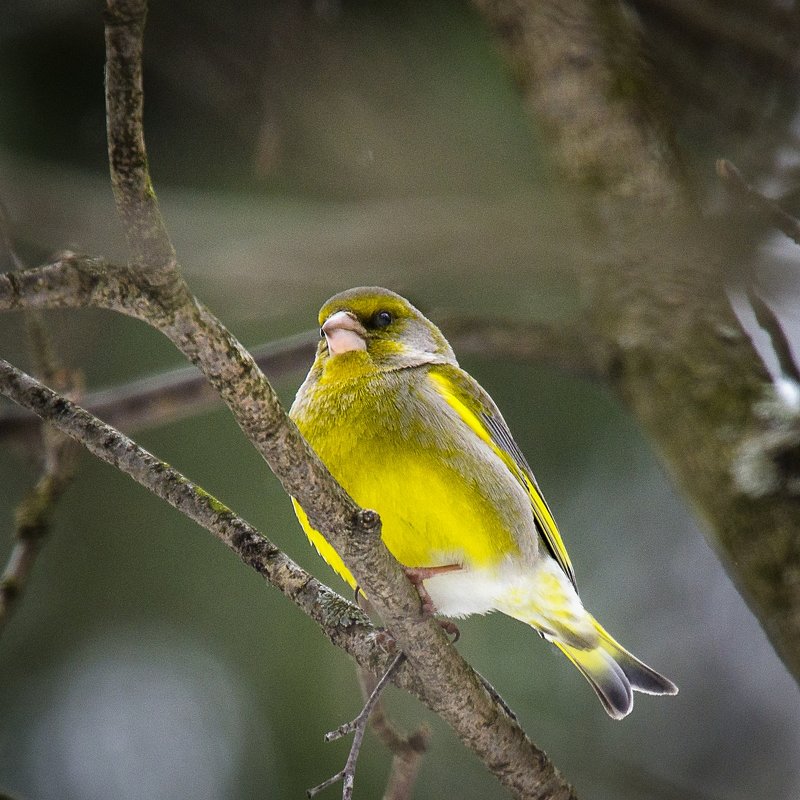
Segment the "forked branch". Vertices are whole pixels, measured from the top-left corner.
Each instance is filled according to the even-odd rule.
[[[102,307],[141,319],[165,334],[189,361],[197,366],[228,405],[245,434],[268,463],[288,493],[298,498],[314,527],[323,532],[366,591],[409,662],[396,676],[401,685],[414,683],[427,704],[453,726],[460,737],[516,797],[565,799],[575,797],[571,788],[483,685],[434,621],[420,616],[418,596],[380,540],[380,520],[375,512],[360,509],[332,478],[283,411],[273,390],[249,353],[191,293],[180,274],[150,181],[142,125],[141,44],[146,8],[144,0],[108,0],[106,83],[110,164],[116,199],[131,247],[131,266],[114,268],[97,260],[70,258],[42,269],[7,275],[0,282],[0,308]],[[262,538],[217,501],[192,487],[182,476],[85,412],[4,364],[5,392],[51,419],[56,426],[75,427],[90,450],[121,468],[135,455],[129,473],[188,515],[213,526],[252,566],[273,576],[276,570],[296,574],[283,555],[266,546]],[[356,658],[365,667],[382,672],[388,665],[373,645]],[[311,580],[304,577],[291,590],[301,596]],[[361,621],[352,627],[364,635]],[[368,640],[362,635],[354,639],[364,645]]]

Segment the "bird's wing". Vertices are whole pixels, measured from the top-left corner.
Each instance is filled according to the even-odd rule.
[[[428,370],[428,376],[437,391],[470,429],[495,452],[529,496],[537,529],[548,551],[561,567],[577,589],[574,570],[553,516],[539,488],[531,469],[522,452],[514,440],[499,410],[487,392],[464,371],[453,365],[437,365]]]

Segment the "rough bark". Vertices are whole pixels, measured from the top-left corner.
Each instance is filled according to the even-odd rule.
[[[372,510],[360,509],[332,477],[284,413],[275,393],[249,353],[191,293],[180,272],[148,174],[142,119],[141,54],[146,4],[143,0],[107,0],[106,53],[106,96],[110,169],[118,212],[124,224],[132,255],[130,267],[116,267],[96,259],[67,258],[44,268],[0,275],[0,310],[64,307],[100,307],[140,319],[164,333],[187,359],[198,367],[230,408],[239,425],[290,494],[298,498],[314,527],[322,532],[341,555],[396,640],[422,687],[426,703],[453,727],[461,739],[515,797],[573,799],[574,791],[461,657],[435,621],[421,613],[420,598],[380,540],[380,517]],[[120,468],[134,452],[144,459],[138,462],[153,489],[159,488],[158,473],[172,476],[180,498],[175,500],[167,489],[165,499],[181,507],[180,477],[114,430],[99,439],[92,419],[52,392],[43,391],[5,365],[5,392],[60,424],[72,419],[85,423],[82,429],[69,432]],[[226,511],[210,497],[208,507],[224,516]]]

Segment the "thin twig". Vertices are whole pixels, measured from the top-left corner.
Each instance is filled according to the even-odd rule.
[[[78,446],[69,437],[36,419],[43,460],[42,474],[32,489],[27,492],[17,507],[15,515],[15,541],[5,568],[0,576],[0,635],[21,598],[42,544],[50,530],[50,521],[57,501],[72,479],[75,469]],[[32,310],[24,314],[30,349],[36,372],[48,383],[62,391],[74,389],[77,377],[67,371],[60,369],[50,336],[39,311]],[[25,269],[24,261],[17,253],[6,207],[0,202],[0,238],[16,270]]]
[[[759,325],[769,336],[773,350],[778,360],[779,366],[784,376],[791,379],[800,385],[800,370],[796,362],[788,339],[781,323],[772,309],[756,291],[753,287],[748,287],[747,295]]]
[[[393,756],[389,779],[383,800],[410,800],[413,788],[423,755],[427,752],[431,734],[428,726],[424,724],[408,735],[401,734],[392,723],[381,700],[375,705],[370,720],[372,730]],[[373,673],[359,668],[358,673],[360,686],[365,699],[371,695],[377,683]]]
[[[405,653],[400,653],[395,658],[372,691],[362,709],[355,719],[326,734],[325,738],[326,742],[334,741],[352,732],[353,740],[344,768],[333,776],[317,786],[307,791],[307,797],[312,798],[318,794],[341,780],[343,785],[342,796],[343,800],[351,800],[354,786],[355,772],[358,758],[370,717],[383,692],[401,665],[406,661]]]
[[[370,720],[372,730],[392,755],[391,768],[383,800],[410,800],[418,771],[421,765],[422,758],[427,751],[431,735],[429,727],[423,724],[415,731],[408,735],[400,733],[389,718],[382,697],[374,705]],[[357,672],[361,693],[365,703],[375,690],[378,682],[373,671],[358,667]],[[373,611],[369,600],[356,588],[356,601],[365,612],[369,614]],[[393,648],[396,644],[391,636],[386,631],[387,639]]]
[[[717,174],[739,198],[748,202],[768,217],[775,226],[800,246],[800,220],[787,213],[777,202],[765,196],[746,181],[736,166],[727,159],[719,159],[716,163]],[[749,286],[746,291],[759,325],[769,336],[781,370],[785,376],[800,383],[800,371],[794,357],[783,327],[774,312],[753,287]]]
[[[730,161],[726,159],[719,159],[716,163],[716,170],[719,177],[724,180],[726,185],[741,199],[748,201],[755,207],[767,215],[771,222],[788,237],[800,246],[800,220],[787,213],[776,201],[765,196],[746,181],[736,166]]]
[[[16,540],[0,580],[0,634],[4,628],[23,593],[43,540],[49,532],[50,521],[56,502],[70,482],[74,472],[78,448],[75,442],[58,432],[43,425],[42,433],[44,444],[45,463],[41,477],[18,505],[15,516],[15,536]]]
[[[7,254],[14,268],[19,270],[24,268],[25,264],[19,256],[17,252],[11,228],[10,216],[4,203],[0,200],[0,243]]]

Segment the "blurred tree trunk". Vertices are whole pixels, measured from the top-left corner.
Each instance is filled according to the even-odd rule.
[[[779,655],[796,678],[800,678],[800,500],[796,478],[799,453],[798,414],[779,399],[760,358],[731,309],[726,293],[724,244],[711,235],[685,187],[634,20],[625,6],[594,0],[474,0],[497,37],[519,85],[526,108],[548,132],[555,162],[576,191],[598,259],[581,274],[586,314],[606,353],[605,376],[649,435],[668,468],[702,520],[729,573],[765,629]]]

